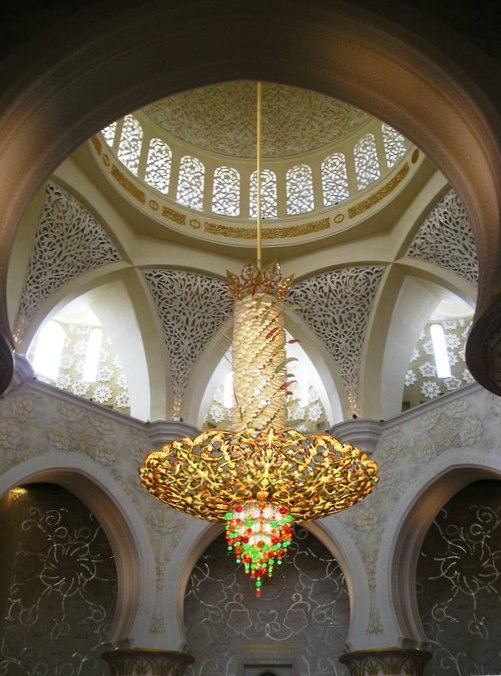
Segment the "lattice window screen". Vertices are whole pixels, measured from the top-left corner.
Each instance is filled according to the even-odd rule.
[[[391,169],[405,154],[407,149],[405,138],[397,131],[387,124],[383,122],[382,127],[382,134],[387,166]]]
[[[236,169],[226,166],[222,166],[217,168],[214,172],[212,203],[212,209],[214,213],[229,216],[238,216],[240,212],[240,174]]]
[[[134,174],[137,175],[143,135],[142,128],[136,118],[132,115],[127,115],[124,119],[119,146],[117,155],[119,160]]]
[[[261,211],[263,219],[273,219],[277,218],[277,180],[275,172],[265,168],[261,173]],[[251,174],[250,181],[250,218],[257,218],[257,170]]]
[[[103,129],[102,129],[101,133],[109,147],[112,147],[115,139],[116,129],[117,124],[118,123],[114,122]]]
[[[286,178],[287,210],[287,214],[294,215],[304,213],[313,210],[314,206],[313,184],[311,167],[303,164],[294,166],[287,171]]]
[[[348,180],[345,157],[343,153],[336,153],[326,158],[322,163],[321,168],[322,183],[324,206],[328,207],[336,204],[348,198],[349,194]]]
[[[354,148],[354,158],[358,189],[360,190],[366,187],[372,182],[380,178],[380,168],[377,153],[376,142],[374,134],[368,133],[358,141]]]
[[[170,148],[166,143],[156,138],[151,140],[149,147],[145,175],[145,181],[160,192],[164,194],[168,192],[169,187],[172,159],[172,153]]]
[[[180,164],[178,185],[177,190],[177,201],[184,206],[202,211],[203,204],[205,173],[205,168],[203,163],[197,158],[190,156],[184,156],[181,160]]]

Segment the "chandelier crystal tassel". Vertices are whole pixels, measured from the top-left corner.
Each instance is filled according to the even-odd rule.
[[[292,277],[283,277],[277,262],[263,270],[261,250],[261,86],[258,82],[257,129],[257,248],[256,265],[247,264],[240,276],[227,272],[227,281],[230,294],[235,301],[233,331],[232,361],[234,396],[231,431],[211,430],[198,436],[174,441],[149,455],[140,471],[141,482],[158,499],[183,512],[206,520],[224,523],[228,549],[250,577],[259,597],[265,578],[271,578],[276,567],[281,565],[293,538],[292,524],[325,517],[351,507],[372,492],[378,480],[376,463],[359,449],[343,443],[331,435],[303,435],[286,427],[288,389],[291,384],[287,368],[284,302],[292,285]]]

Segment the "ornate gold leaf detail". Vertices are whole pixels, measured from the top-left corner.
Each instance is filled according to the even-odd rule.
[[[111,172],[111,174],[123,188],[129,192],[134,198],[144,204],[146,200],[145,193],[136,186],[129,178],[124,175],[116,165],[113,165]]]
[[[234,504],[256,499],[271,501],[285,507],[295,520],[301,522],[324,517],[349,508],[371,493],[378,480],[376,462],[370,460],[364,452],[329,435],[303,435],[291,429],[277,435],[273,429],[266,431],[245,430],[240,433],[213,431],[203,433],[193,439],[176,440],[149,455],[140,471],[141,482],[156,498],[179,510],[206,520],[224,522],[226,514]]]
[[[168,218],[174,222],[181,225],[186,225],[186,215],[173,209],[170,207],[164,206],[162,210],[162,216]]]
[[[101,155],[102,149],[102,144],[98,136],[96,135],[95,135],[91,137],[91,141],[98,155]]]
[[[262,235],[263,239],[278,239],[302,236],[327,229],[330,225],[330,219],[327,217],[320,220],[303,224],[283,227],[271,227],[264,225]],[[242,228],[209,222],[205,222],[204,226],[205,232],[225,237],[229,237],[237,239],[256,239],[256,227],[242,227]]]
[[[276,297],[279,300],[286,300],[293,282],[293,276],[283,277],[278,262],[276,262],[264,270],[258,270],[254,265],[249,263],[244,267],[240,276],[227,271],[227,283],[230,295],[236,300],[240,300],[247,296],[253,296],[258,293],[261,293]]]
[[[409,172],[409,165],[407,162],[391,180],[372,195],[353,206],[348,209],[348,214],[349,218],[353,218],[366,211],[379,202],[396,188],[402,181]]]

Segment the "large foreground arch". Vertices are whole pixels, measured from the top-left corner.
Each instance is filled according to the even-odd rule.
[[[393,124],[434,160],[460,195],[476,234],[480,268],[480,284],[475,325],[469,340],[468,365],[480,383],[501,394],[501,203],[499,130],[500,98],[496,65],[463,38],[419,13],[407,4],[378,2],[377,10],[367,10],[341,0],[241,0],[188,0],[182,3],[154,0],[121,10],[107,0],[66,19],[62,27],[54,25],[0,64],[0,285],[5,288],[7,260],[18,221],[35,190],[77,145],[114,119],[157,98],[192,87],[230,79],[245,78],[272,80],[313,89],[348,101]],[[0,328],[10,341],[4,297],[0,304]],[[2,379],[7,379],[10,369],[4,369]]]

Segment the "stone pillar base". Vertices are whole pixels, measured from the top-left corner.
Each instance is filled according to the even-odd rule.
[[[350,676],[380,676],[393,675],[422,676],[425,664],[431,658],[431,653],[427,651],[418,649],[392,648],[385,648],[381,649],[363,650],[346,653],[340,657],[340,661],[348,667]]]
[[[180,676],[184,673],[186,666],[192,663],[195,659],[190,655],[174,651],[135,648],[133,649],[117,649],[103,653],[102,657],[109,665],[111,676]]]

